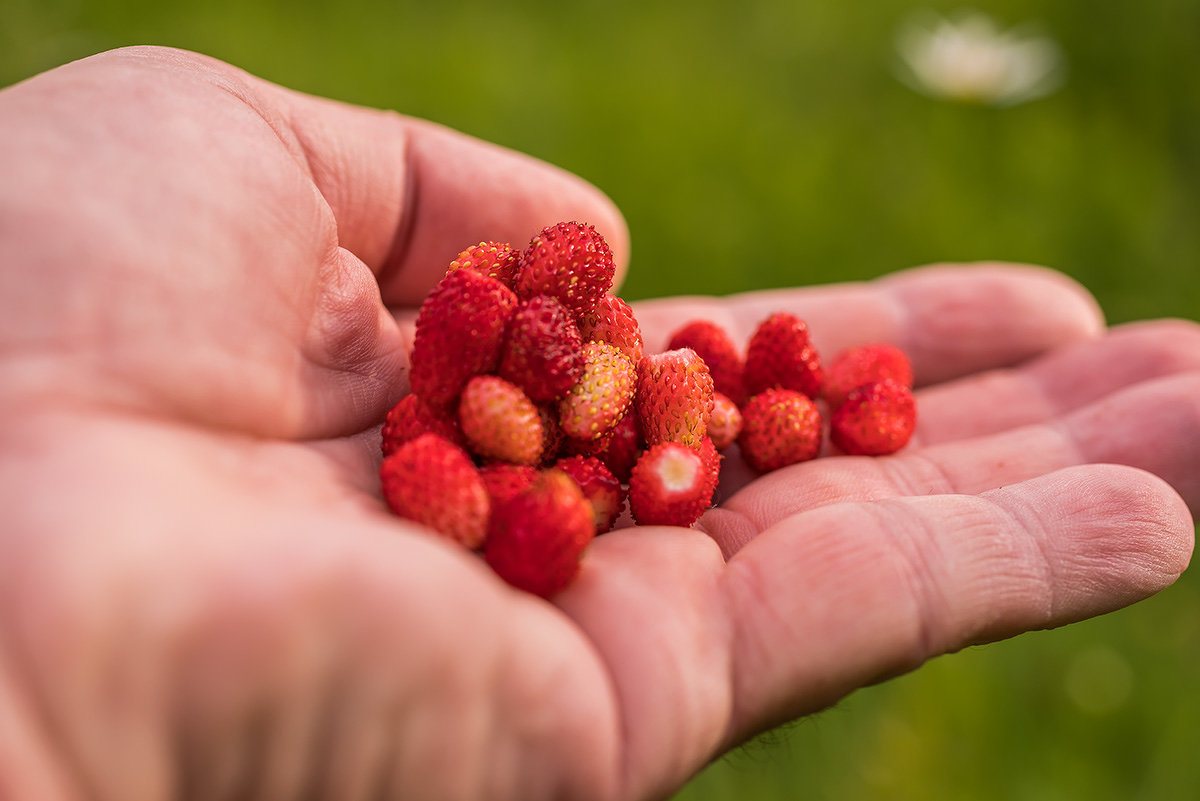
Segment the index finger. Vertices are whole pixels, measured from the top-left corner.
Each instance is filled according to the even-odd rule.
[[[818,352],[827,360],[846,347],[871,342],[889,342],[903,349],[912,360],[918,384],[930,384],[981,370],[1011,365],[1071,342],[1100,335],[1105,324],[1097,303],[1085,289],[1064,274],[1042,267],[996,263],[930,265],[897,272],[872,281],[759,291],[724,297],[683,297],[634,303],[648,353],[664,349],[672,333],[692,319],[709,319],[723,326],[737,345],[744,348],[758,323],[775,311],[788,311],[806,321]]]

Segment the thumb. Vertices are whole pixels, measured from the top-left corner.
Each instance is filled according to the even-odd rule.
[[[612,201],[593,185],[568,172],[531,157],[422,120],[302,94],[253,78],[266,101],[283,111],[286,126],[308,164],[318,188],[335,213],[340,244],[365,262],[377,276],[384,302],[391,306],[416,306],[444,273],[449,262],[465,247],[486,240],[507,242],[521,249],[541,228],[567,219],[591,223],[608,241],[616,257],[618,285],[628,266],[629,238],[626,224]]]

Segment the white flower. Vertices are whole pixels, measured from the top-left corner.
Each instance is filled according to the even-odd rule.
[[[964,11],[951,20],[930,13],[914,18],[899,30],[896,46],[902,61],[899,77],[917,91],[947,100],[1002,106],[1012,105],[1046,95],[1058,88],[1062,78],[1062,59],[1059,47],[1052,39],[1014,30],[1002,31],[990,17],[978,12]]]

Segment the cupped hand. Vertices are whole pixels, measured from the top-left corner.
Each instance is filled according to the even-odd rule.
[[[651,302],[636,308],[652,349],[689,318],[716,318],[741,340],[767,312],[785,308],[806,318],[823,353],[864,340],[891,340],[911,353],[920,385],[917,440],[893,458],[828,457],[756,478],[731,454],[721,502],[695,529],[637,528],[604,534],[587,552],[579,579],[550,604],[507,588],[475,557],[387,514],[377,496],[377,421],[405,389],[405,317],[461,247],[484,238],[521,242],[543,225],[572,217],[596,223],[625,266],[629,242],[617,211],[596,189],[546,165],[423,122],[297,95],[195,54],[149,48],[117,51],[63,67],[0,93],[0,253],[0,504],[0,709],[0,797],[59,799],[292,798],[657,798],[677,788],[715,756],[756,732],[957,647],[1080,619],[1131,603],[1168,585],[1188,563],[1200,471],[1200,329],[1187,322],[1150,322],[1106,331],[1085,292],[1051,271],[995,265],[914,269],[866,284]]]

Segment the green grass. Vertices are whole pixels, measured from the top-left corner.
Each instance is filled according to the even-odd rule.
[[[9,83],[69,59],[128,43],[160,43],[197,49],[302,90],[423,116],[557,163],[595,182],[618,202],[630,222],[634,244],[632,271],[623,293],[630,298],[860,279],[936,260],[1006,259],[1051,265],[1091,287],[1112,321],[1164,316],[1197,317],[1200,279],[1200,3],[1182,0],[987,2],[976,5],[1008,24],[1034,19],[1063,45],[1070,66],[1064,87],[1048,98],[1003,110],[938,103],[906,89],[891,74],[893,32],[913,7],[895,0],[864,4],[765,2],[481,2],[218,0],[204,3],[138,0],[9,0],[0,7],[0,83]],[[712,766],[678,796],[682,800],[739,798],[1185,799],[1200,793],[1194,746],[1200,739],[1200,695],[1190,685],[1200,646],[1200,590],[1191,576],[1161,596],[1109,617],[942,658],[908,676],[858,693],[833,709],[776,732]]]

